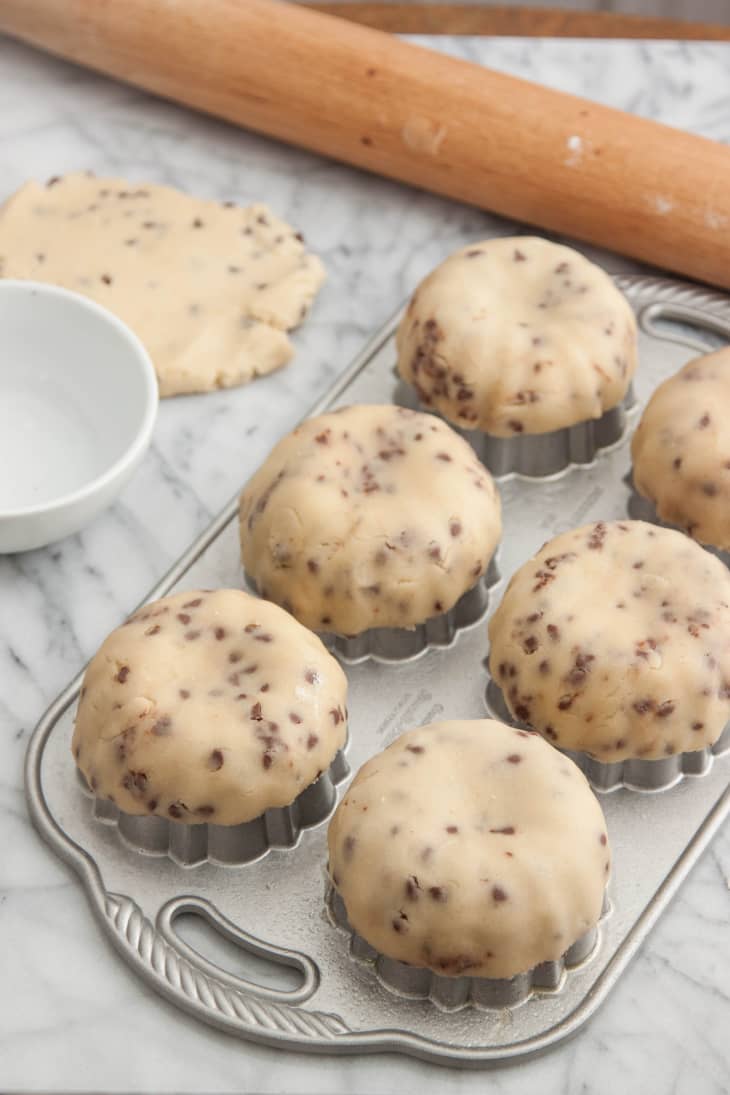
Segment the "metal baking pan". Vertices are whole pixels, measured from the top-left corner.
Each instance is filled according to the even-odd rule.
[[[70,753],[73,712],[81,681],[79,674],[44,715],[29,746],[25,776],[31,816],[43,838],[78,873],[104,932],[130,966],[171,1002],[200,1019],[239,1036],[297,1050],[354,1053],[394,1050],[451,1065],[484,1066],[536,1054],[578,1031],[598,1007],[730,810],[730,753],[718,754],[703,774],[686,776],[670,789],[650,793],[621,788],[601,796],[614,855],[609,912],[600,922],[597,944],[585,961],[568,971],[556,988],[536,988],[520,1006],[492,1009],[468,1005],[447,1011],[430,1000],[408,998],[383,985],[366,962],[352,960],[347,934],[333,924],[325,906],[326,823],[304,831],[296,849],[273,849],[260,861],[236,867],[205,862],[185,868],[168,857],[145,855],[93,815],[92,802],[79,790]],[[505,532],[499,555],[500,583],[492,590],[485,618],[458,632],[449,646],[432,648],[398,664],[384,665],[370,658],[346,667],[350,682],[350,767],[355,769],[405,729],[440,718],[485,717],[486,617],[498,600],[510,575],[549,537],[593,519],[625,516],[629,499],[629,436],[638,412],[655,386],[693,355],[730,340],[730,301],[718,293],[666,280],[619,276],[617,281],[640,317],[640,367],[634,384],[637,402],[624,438],[587,465],[571,466],[549,479],[529,479],[513,474],[500,479]],[[150,594],[151,599],[179,589],[242,585],[235,499]],[[369,344],[312,413],[351,402],[382,402],[394,398],[395,317]],[[235,946],[233,958],[208,960],[182,937],[191,917]],[[266,959],[268,973],[243,974],[243,966]],[[271,970],[281,970],[287,984],[272,984]]]
[[[120,839],[136,852],[168,857],[182,867],[191,867],[207,861],[220,865],[243,866],[264,856],[273,848],[292,848],[297,846],[303,831],[329,819],[335,808],[337,797],[336,787],[350,774],[343,750],[338,750],[329,767],[287,806],[270,808],[250,821],[228,826],[206,823],[192,823],[176,822],[160,815],[135,815],[123,812],[111,800],[97,798],[78,769],[77,776],[82,792],[91,800],[93,813],[98,820],[116,828]]]
[[[619,761],[605,762],[582,752],[563,750],[583,771],[594,790],[600,792],[609,792],[621,787],[639,791],[664,791],[686,777],[704,775],[716,758],[730,750],[730,722],[724,728],[720,736],[711,746],[655,759],[631,758]],[[531,729],[512,716],[499,685],[490,676],[486,690],[486,704],[489,714],[496,719],[519,728]]]
[[[453,429],[468,441],[481,461],[496,479],[513,473],[532,478],[546,478],[561,472],[571,464],[584,465],[592,463],[599,452],[618,443],[625,434],[628,414],[636,404],[632,384],[623,401],[616,406],[607,410],[600,418],[588,420],[539,435],[524,434],[507,438],[491,436],[479,430],[469,430],[450,422]],[[427,410],[443,418],[436,409],[422,406],[414,389],[400,378],[396,368],[394,374],[397,378],[393,401],[410,409]]]
[[[394,959],[378,951],[350,927],[343,899],[331,884],[327,893],[326,902],[331,921],[349,936],[349,951],[353,959],[368,964],[382,983],[404,997],[430,1000],[444,1010],[457,1010],[469,1004],[475,1007],[504,1010],[525,1002],[534,991],[560,989],[567,971],[588,959],[599,941],[599,926],[594,926],[576,940],[559,959],[546,961],[508,979],[473,977],[467,975],[447,976]],[[610,909],[609,899],[605,895],[600,919],[607,915]]]
[[[498,547],[481,578],[459,598],[450,610],[432,617],[410,629],[393,627],[381,627],[368,629],[355,636],[346,636],[330,632],[318,632],[324,644],[344,665],[352,665],[371,659],[387,664],[396,663],[419,655],[429,649],[451,646],[460,630],[471,626],[485,617],[489,606],[490,590],[500,585]],[[244,582],[251,593],[258,594],[255,582],[244,571]]]

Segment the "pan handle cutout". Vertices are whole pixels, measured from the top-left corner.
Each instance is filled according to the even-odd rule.
[[[311,997],[319,985],[319,973],[315,964],[305,955],[264,942],[240,928],[224,916],[208,901],[200,897],[184,896],[172,900],[162,907],[157,918],[157,927],[177,953],[206,975],[235,989],[248,992],[262,999],[291,1004],[299,1004]]]
[[[651,337],[687,346],[701,353],[721,348],[730,342],[730,323],[718,318],[710,316],[693,307],[669,302],[656,302],[643,308],[639,314],[639,324],[642,330]]]

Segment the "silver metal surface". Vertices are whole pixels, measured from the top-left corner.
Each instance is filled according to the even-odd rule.
[[[485,617],[489,604],[489,590],[500,583],[497,549],[484,574],[473,587],[465,592],[450,610],[432,617],[410,629],[391,627],[370,628],[352,637],[329,632],[318,632],[319,636],[328,649],[347,665],[354,665],[370,658],[384,664],[397,663],[420,655],[431,649],[449,647],[454,642],[458,632],[477,623]],[[250,590],[257,594],[256,584],[246,573],[244,579]]]
[[[189,824],[161,816],[135,815],[123,812],[110,800],[96,798],[77,768],[77,777],[83,793],[91,800],[93,817],[115,828],[120,839],[127,847],[141,854],[166,856],[179,865],[185,867],[196,866],[207,861],[219,865],[241,866],[259,859],[273,848],[294,848],[299,842],[302,832],[326,820],[333,813],[337,799],[336,786],[348,776],[349,770],[343,750],[338,750],[327,771],[301,792],[289,806],[270,808],[251,821],[228,826],[209,823]]]
[[[599,419],[589,420],[542,434],[526,434],[504,438],[489,435],[479,430],[468,430],[452,423],[436,410],[421,403],[414,389],[404,382],[396,372],[396,383],[393,400],[404,407],[434,413],[445,421],[470,444],[481,461],[497,480],[512,474],[541,479],[556,475],[575,465],[586,465],[592,463],[600,451],[619,443],[626,430],[628,413],[635,407],[634,385],[630,385],[624,400],[617,406],[608,410]]]
[[[486,1009],[512,1008],[527,1001],[533,993],[558,991],[563,987],[567,972],[588,959],[598,943],[600,928],[596,925],[574,942],[560,959],[546,961],[509,979],[494,979],[464,975],[446,976],[393,959],[377,951],[350,926],[343,899],[330,884],[325,901],[333,924],[349,935],[349,952],[354,959],[369,966],[382,985],[406,999],[424,999],[445,1011],[453,1011],[469,1006]],[[610,907],[606,899],[602,913],[603,919]]]
[[[430,618],[412,629],[398,628],[372,628],[356,636],[348,637],[327,633],[320,636],[327,647],[348,665],[355,665],[369,658],[382,663],[396,663],[416,657],[432,649],[446,648],[452,645],[460,631],[472,626],[484,618],[489,606],[489,590],[499,584],[500,580],[496,557],[492,558],[483,577],[457,601],[451,610]]]
[[[479,1067],[539,1053],[577,1031],[595,1011],[730,810],[730,754],[718,755],[702,778],[687,778],[659,794],[638,794],[623,787],[601,797],[614,854],[610,913],[601,923],[599,944],[557,990],[533,994],[521,1005],[492,1011],[470,1006],[449,1012],[424,999],[405,999],[382,986],[370,967],[350,957],[348,936],[332,924],[325,907],[326,824],[304,831],[296,849],[271,850],[263,859],[238,868],[205,862],[185,869],[167,858],[142,855],[118,841],[117,832],[94,817],[90,801],[79,791],[70,754],[73,709],[81,682],[79,674],[43,717],[27,751],[26,780],[30,813],[43,838],[78,873],[105,933],[129,965],[170,1001],[200,1019],[239,1036],[302,1050],[351,1053],[396,1050],[444,1063]],[[486,622],[461,630],[449,648],[431,650],[390,666],[369,659],[348,668],[351,741],[347,756],[354,769],[407,728],[441,718],[476,718],[485,715]],[[526,480],[514,475],[500,482],[505,530],[499,558],[502,581],[491,594],[489,614],[511,574],[549,538],[579,523],[625,516],[630,492],[626,479],[630,463],[628,437],[586,467],[572,467],[550,480]],[[730,302],[721,294],[661,279],[617,278],[640,317],[640,367],[634,386],[640,407],[656,385],[694,355],[730,339]],[[178,589],[241,585],[235,499],[152,592],[149,600]],[[394,318],[371,342],[312,413],[349,402],[382,402],[393,397]],[[222,958],[218,966],[187,943],[177,929],[184,914],[195,915],[243,952],[266,958],[298,979],[296,989],[275,987]],[[256,469],[243,467],[242,481]]]
[[[562,750],[580,767],[595,790],[603,793],[613,791],[621,787],[640,792],[655,792],[665,790],[673,786],[686,776],[701,776],[709,771],[716,756],[722,755],[730,750],[730,723],[727,723],[716,743],[704,748],[654,759],[634,758],[612,762],[603,762],[587,754],[566,749]],[[533,729],[515,718],[510,712],[501,689],[491,676],[488,681],[485,694],[487,711],[494,718],[523,729]]]

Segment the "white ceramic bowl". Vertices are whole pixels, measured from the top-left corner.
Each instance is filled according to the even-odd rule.
[[[114,315],[80,295],[46,284],[0,279],[0,553],[14,552],[43,546],[79,530],[112,501],[136,467],[149,443],[157,412],[158,392],[154,367],[141,341]]]

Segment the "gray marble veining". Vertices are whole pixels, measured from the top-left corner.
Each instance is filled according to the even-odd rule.
[[[237,391],[163,402],[153,448],[117,504],[80,535],[41,551],[0,559],[0,972],[0,1088],[27,1090],[326,1092],[415,1091],[559,1091],[574,1095],[626,1092],[720,1093],[730,1091],[730,939],[730,831],[720,834],[604,1008],[581,1036],[536,1062],[483,1075],[462,1074],[399,1058],[304,1058],[238,1042],[187,1019],[145,988],[104,943],[76,881],[36,838],[26,817],[21,769],[29,733],[45,706],[239,486],[279,436],[291,427],[427,270],[457,246],[485,235],[515,230],[506,221],[268,142],[0,39],[0,200],[29,177],[41,178],[79,168],[171,183],[201,194],[244,201],[264,198],[302,231],[326,264],[330,278],[308,322],[296,338],[297,358],[286,370]],[[730,45],[439,39],[438,48],[722,140],[730,140]],[[601,258],[612,271],[639,269],[616,255]]]

